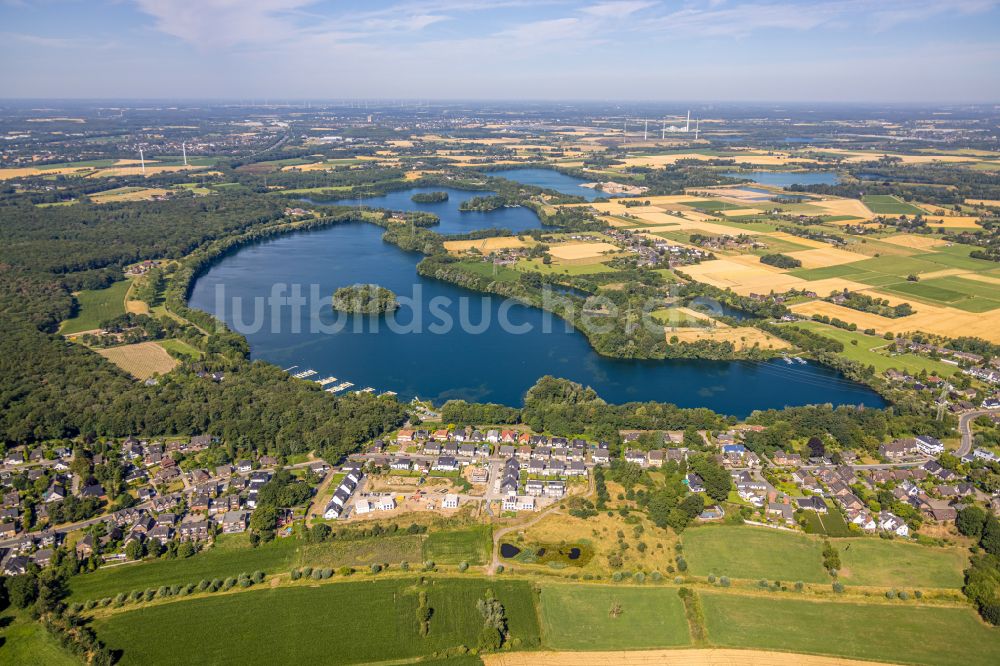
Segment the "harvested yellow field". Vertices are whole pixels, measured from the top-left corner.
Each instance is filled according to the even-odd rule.
[[[965,201],[966,205],[977,206],[1000,207],[1000,200],[988,199],[966,199]]]
[[[682,224],[688,222],[687,218],[671,215],[661,212],[644,212],[636,215],[644,222],[661,225],[673,225]]]
[[[736,217],[750,215],[757,215],[761,213],[761,210],[752,208],[742,208],[740,209],[734,209],[719,211],[723,216],[730,217]]]
[[[127,201],[131,201],[150,200],[167,196],[170,191],[160,188],[118,188],[113,190],[91,194],[90,197],[93,202],[98,204]]]
[[[851,263],[862,260],[862,256],[855,253],[842,250],[827,246],[828,247],[798,251],[787,253],[787,255],[801,261],[802,267],[807,269],[816,268],[821,268]]]
[[[653,205],[661,206],[666,205],[676,204],[692,200],[692,197],[688,195],[661,195],[657,196],[642,197],[644,201],[648,201]]]
[[[924,273],[920,273],[920,280],[928,280],[936,278],[956,276],[962,275],[965,278],[967,271],[962,269],[944,269],[942,270]]]
[[[681,218],[679,225],[682,229],[697,231],[713,235],[728,235],[733,236],[739,234],[752,236],[766,234],[764,232],[753,229],[738,229],[708,221],[703,221]]]
[[[834,198],[810,201],[810,205],[818,207],[822,209],[825,215],[834,216],[850,216],[862,219],[870,219],[874,217],[874,213],[867,208],[860,200],[843,198]]]
[[[977,224],[978,218],[966,216],[935,216],[925,216],[929,226],[948,228],[979,228],[979,225]]]
[[[914,315],[891,319],[822,301],[814,301],[790,306],[795,313],[809,316],[819,314],[840,319],[857,325],[859,329],[873,328],[879,333],[889,332],[900,333],[918,331],[950,337],[965,336],[981,337],[995,343],[1000,342],[1000,309],[984,313],[972,313],[948,307],[937,306],[911,301],[915,311]],[[866,294],[899,302],[897,298],[870,288]]]
[[[143,342],[140,343],[96,350],[99,354],[132,376],[140,380],[145,380],[156,374],[165,374],[178,365],[178,361],[169,355],[165,349],[154,342]]]
[[[811,239],[800,237],[786,232],[782,232],[772,232],[767,234],[768,237],[786,241],[813,248],[822,249],[827,249],[832,247],[827,243]]]
[[[125,300],[125,308],[127,313],[140,314],[148,315],[150,311],[148,304],[142,301],[134,300]]]
[[[52,169],[40,169],[33,167],[21,167],[17,168],[10,168],[0,169],[0,180],[4,180],[25,177],[44,175],[70,175],[78,173],[89,173],[93,169],[89,167],[71,167]]]
[[[805,282],[803,287],[816,293],[821,297],[825,297],[836,291],[842,291],[846,289],[850,291],[860,291],[870,289],[870,285],[860,283],[843,278],[827,278],[825,279]]]
[[[739,294],[746,296],[752,293],[766,294],[772,291],[780,293],[792,288],[800,288],[810,283],[799,278],[791,276],[761,264],[748,265],[732,260],[735,258],[723,258],[684,267],[684,272],[691,275],[693,279],[721,288],[731,288]]]
[[[926,250],[948,244],[948,241],[938,238],[912,234],[899,234],[880,239],[882,242],[889,243],[915,249]]]
[[[763,349],[783,349],[790,348],[790,344],[783,340],[758,329],[750,327],[718,327],[714,328],[666,328],[666,335],[668,342],[675,338],[680,342],[692,342],[706,340],[717,342],[729,342],[738,350],[750,349],[756,347]]]
[[[554,258],[564,262],[577,261],[592,261],[598,259],[603,258],[605,254],[619,251],[618,247],[612,244],[604,242],[597,242],[595,243],[571,243],[559,245],[554,245],[550,247],[549,253]]]
[[[143,170],[141,166],[126,166],[122,167],[112,167],[99,170],[89,175],[90,178],[103,177],[137,175],[143,175]],[[191,165],[186,166],[182,165],[168,166],[149,165],[148,162],[145,168],[145,175],[153,175],[160,173],[176,172],[204,168]]]
[[[525,243],[517,237],[494,237],[485,239],[450,241],[443,242],[445,249],[450,252],[464,252],[473,248],[477,249],[481,252],[486,253],[500,249],[516,248],[525,247]]]
[[[927,164],[937,162],[977,162],[982,160],[977,157],[962,155],[915,155],[887,154],[891,157],[899,158],[903,164]],[[832,153],[842,156],[846,162],[852,163],[872,161],[876,161],[888,153],[872,151],[868,152],[831,148],[824,148],[823,153]]]
[[[994,277],[987,275],[979,273],[969,273],[967,274],[963,274],[963,278],[987,283],[1000,285],[1000,278]]]
[[[657,155],[630,157],[623,160],[624,164],[616,168],[637,166],[648,167],[663,167],[675,164],[682,160],[690,160],[709,161],[718,157],[691,152],[665,155]],[[737,164],[772,165],[812,161],[794,158],[782,154],[768,155],[746,154],[748,155],[731,156],[727,155],[725,159],[733,159]]]
[[[481,657],[486,666],[876,666],[880,662],[854,660],[821,656],[780,652],[734,649],[669,649],[661,650],[589,652],[517,652],[485,654]]]

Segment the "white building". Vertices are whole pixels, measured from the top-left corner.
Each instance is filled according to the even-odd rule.
[[[453,509],[458,508],[459,504],[459,498],[457,494],[450,493],[445,495],[442,505],[442,508],[447,509]]]

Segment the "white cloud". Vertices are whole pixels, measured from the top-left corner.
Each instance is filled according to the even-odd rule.
[[[586,7],[582,9],[583,13],[594,16],[604,18],[623,18],[640,11],[654,6],[658,4],[657,2],[637,0],[621,0],[619,1],[604,2]]]
[[[205,48],[226,47],[286,39],[296,33],[298,18],[305,7],[313,4],[318,0],[135,0],[139,9],[156,20],[156,28],[164,33]]]

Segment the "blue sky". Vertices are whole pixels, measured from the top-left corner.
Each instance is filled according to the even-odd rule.
[[[494,0],[0,0],[0,97],[315,99],[351,98],[913,102],[1000,102],[1000,0]]]

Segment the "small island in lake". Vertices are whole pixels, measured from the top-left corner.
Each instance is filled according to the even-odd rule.
[[[395,294],[389,289],[373,284],[356,284],[351,286],[339,288],[333,295],[332,303],[335,310],[357,314],[379,314],[395,311],[399,306]]]
[[[436,191],[434,192],[428,192],[416,193],[411,196],[411,200],[416,203],[437,203],[447,201],[449,197],[448,193],[443,191]]]
[[[473,211],[482,212],[489,212],[509,205],[513,205],[506,197],[498,195],[493,195],[489,196],[477,196],[460,203],[459,210],[463,212]]]

